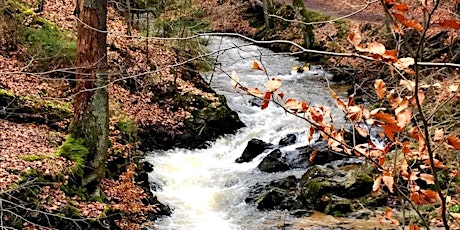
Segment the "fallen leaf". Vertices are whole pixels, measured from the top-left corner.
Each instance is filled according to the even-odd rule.
[[[450,19],[446,19],[448,20],[444,20],[440,22],[435,23],[442,27],[446,29],[450,29],[459,30],[460,28],[460,23],[458,21]]]
[[[460,149],[460,139],[457,137],[453,135],[449,135],[447,138],[447,143],[450,147],[451,145],[453,149],[456,150]]]
[[[440,128],[442,129],[437,129],[435,132],[433,139],[435,142],[440,141],[444,139],[444,129]]]
[[[379,99],[383,99],[385,97],[386,93],[386,86],[385,82],[381,79],[376,79],[374,85],[374,87],[376,91],[376,93],[379,98]]]
[[[353,32],[349,34],[347,38],[348,41],[355,46],[359,44],[360,42],[361,44],[362,39],[361,35],[359,33],[355,33]]]
[[[424,180],[427,184],[434,184],[434,176],[430,174],[424,173],[422,173],[419,175],[420,179]]]

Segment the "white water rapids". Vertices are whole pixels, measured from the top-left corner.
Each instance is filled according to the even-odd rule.
[[[209,148],[196,150],[176,149],[152,152],[147,159],[154,167],[154,171],[149,174],[150,181],[162,188],[154,192],[160,202],[167,204],[173,209],[172,216],[160,219],[156,224],[157,229],[199,230],[276,229],[273,224],[287,218],[283,211],[262,212],[255,209],[254,205],[246,204],[244,200],[250,187],[260,182],[283,178],[289,175],[301,176],[305,170],[299,170],[280,173],[263,173],[256,168],[267,152],[248,163],[237,164],[234,160],[240,157],[249,139],[257,138],[269,143],[276,144],[289,133],[299,133],[295,146],[288,146],[281,149],[293,149],[307,144],[307,135],[300,133],[308,128],[306,122],[288,114],[272,103],[265,111],[248,103],[250,97],[237,93],[232,89],[229,75],[233,69],[238,73],[242,85],[263,88],[263,84],[267,81],[267,76],[262,71],[250,70],[253,60],[263,63],[268,75],[283,79],[282,91],[289,97],[305,100],[312,105],[319,104],[328,107],[337,121],[342,114],[335,108],[324,79],[326,75],[322,70],[312,70],[306,73],[291,75],[290,68],[295,65],[303,65],[295,57],[273,53],[266,49],[251,45],[247,45],[241,40],[230,38],[213,38],[207,48],[212,51],[234,47],[218,54],[219,69],[212,74],[206,74],[208,81],[212,78],[212,86],[217,92],[226,96],[229,106],[236,112],[247,127],[240,129],[236,134],[224,136],[211,143]]]

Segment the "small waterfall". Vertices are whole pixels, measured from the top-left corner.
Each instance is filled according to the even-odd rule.
[[[301,74],[291,74],[291,66],[302,65],[295,57],[275,53],[269,50],[252,45],[248,45],[242,40],[224,37],[211,39],[208,49],[212,51],[224,49],[218,56],[219,67],[213,74],[209,73],[205,74],[213,89],[226,96],[229,106],[239,114],[240,118],[247,126],[235,134],[223,136],[212,143],[208,149],[192,150],[180,149],[152,152],[146,160],[154,165],[154,171],[149,175],[151,182],[162,188],[154,193],[162,203],[168,204],[174,211],[172,215],[159,220],[156,225],[157,229],[211,230],[264,229],[277,229],[269,226],[274,221],[282,221],[287,216],[281,211],[262,212],[244,202],[249,188],[259,182],[269,181],[292,175],[301,176],[305,170],[296,170],[280,173],[263,173],[256,167],[268,152],[259,156],[251,162],[238,164],[234,160],[239,157],[250,139],[257,138],[267,142],[277,144],[281,138],[290,133],[301,133],[308,128],[307,122],[286,113],[272,104],[265,110],[251,105],[249,96],[236,93],[231,86],[229,75],[233,69],[238,73],[241,83],[246,86],[263,88],[268,76],[283,78],[282,91],[289,97],[305,100],[312,105],[319,104],[328,107],[332,114],[336,114],[333,120],[340,120],[341,112],[336,109],[324,79],[330,76],[318,67]],[[263,64],[267,74],[261,71],[251,70],[251,66],[254,59]],[[300,135],[298,146],[307,145],[307,136]],[[294,147],[287,145],[286,149]]]

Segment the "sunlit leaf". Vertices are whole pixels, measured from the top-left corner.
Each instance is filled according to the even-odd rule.
[[[396,124],[397,122],[394,117],[390,114],[385,113],[381,112],[379,112],[377,113],[372,115],[373,118],[377,119],[384,122],[388,124]],[[372,112],[370,113],[372,114]]]
[[[422,173],[419,175],[420,179],[424,180],[427,184],[435,184],[434,180],[434,176],[430,174],[424,173]]]
[[[279,78],[272,78],[272,79],[265,83],[264,86],[265,88],[271,92],[273,92],[277,90],[281,87],[282,80]]]
[[[247,91],[249,94],[257,97],[262,98],[264,97],[265,93],[260,90],[261,89],[255,88],[248,88]]]
[[[440,141],[444,139],[444,129],[440,128],[442,129],[437,129],[435,132],[433,139],[435,142]]]
[[[394,189],[394,177],[388,172],[387,172],[383,175],[382,180],[391,193],[393,193]]]
[[[362,120],[363,112],[363,106],[361,105],[359,106],[352,106],[348,107],[347,116],[350,120],[354,122],[358,122]]]
[[[337,106],[337,107],[343,111],[347,111],[347,106],[343,100],[339,98],[335,92],[333,91],[331,91],[330,94],[333,99],[334,99]]]
[[[394,141],[394,134],[402,131],[402,130],[398,125],[394,124],[390,124],[386,125],[381,125],[381,126],[383,129],[386,136],[392,141]]]
[[[362,137],[366,137],[368,136],[368,132],[367,129],[363,128],[357,124],[354,125],[355,128]]]
[[[445,166],[440,160],[436,159],[434,159],[434,165],[436,168],[443,169],[445,168]],[[428,166],[428,168],[431,167],[430,161],[431,160],[427,159],[423,161],[424,164]]]
[[[254,60],[252,64],[252,69],[254,70],[258,70],[265,71],[259,64],[258,62]]]
[[[306,111],[307,107],[306,102],[302,101],[297,101],[296,99],[290,98],[291,99],[287,99],[285,103],[285,108],[290,110],[294,112],[297,112]]]
[[[407,58],[402,58],[398,59],[398,61],[393,64],[395,67],[401,70],[407,69],[409,66],[414,65],[415,62],[413,58],[409,57],[405,57]]]
[[[359,33],[355,33],[353,32],[349,34],[347,38],[348,41],[355,46],[359,44],[360,42],[361,44],[362,39],[361,35]]]
[[[372,188],[372,191],[375,192],[379,191],[381,186],[382,178],[382,177],[380,174],[374,181]]]
[[[384,54],[386,50],[385,46],[381,43],[377,42],[372,42],[367,45],[367,52],[372,53],[370,54],[374,54],[383,55]]]
[[[376,79],[374,85],[374,87],[376,91],[377,95],[380,98],[378,99],[383,99],[385,97],[386,93],[386,86],[385,82],[381,79]]]
[[[406,109],[401,112],[397,114],[397,125],[401,128],[403,128],[407,126],[411,121],[412,113],[411,109]]]

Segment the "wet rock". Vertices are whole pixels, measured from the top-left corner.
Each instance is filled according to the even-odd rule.
[[[262,106],[262,102],[263,102],[261,98],[256,97],[252,97],[248,102],[251,106],[260,107]]]
[[[297,138],[295,134],[288,134],[288,135],[280,140],[279,143],[280,146],[286,146],[291,145],[295,143]]]
[[[302,177],[300,181],[301,198],[308,203],[313,204],[324,195],[335,195],[347,198],[358,198],[366,195],[371,192],[373,183],[373,167],[367,164],[363,164],[361,165],[349,165],[339,168],[330,168],[323,166],[316,165],[309,169]]]
[[[316,150],[316,155],[311,163],[320,165],[323,164],[348,157],[342,153],[337,152],[330,149],[326,141],[325,141],[321,139],[307,146],[298,148],[295,150],[299,151],[298,156],[299,154],[299,160],[297,161],[299,165],[305,165],[305,162],[308,161],[312,153]],[[298,166],[292,165],[296,168]]]
[[[357,211],[353,212],[348,216],[349,218],[358,219],[367,219],[376,215],[374,213],[372,210],[365,208]]]
[[[266,156],[258,166],[258,167],[261,171],[270,173],[277,172],[281,172],[286,171],[290,169],[289,165],[288,165],[280,160],[282,153],[279,149],[276,149]]]
[[[336,216],[342,217],[347,216],[354,210],[354,205],[352,200],[333,195],[334,196],[323,196],[319,201],[324,203],[320,205],[324,207],[324,209],[317,209],[321,211],[322,211],[326,214]]]
[[[241,157],[237,158],[235,162],[238,163],[249,162],[259,155],[272,145],[269,144],[264,142],[264,141],[257,139],[251,139],[244,150]]]
[[[304,208],[302,202],[298,200],[296,195],[298,180],[293,176],[289,176],[285,178],[280,180],[270,182],[269,184],[259,184],[250,190],[248,198],[245,201],[248,203],[255,203],[258,209],[263,210],[287,210],[291,211],[299,216],[304,215],[312,211]]]

